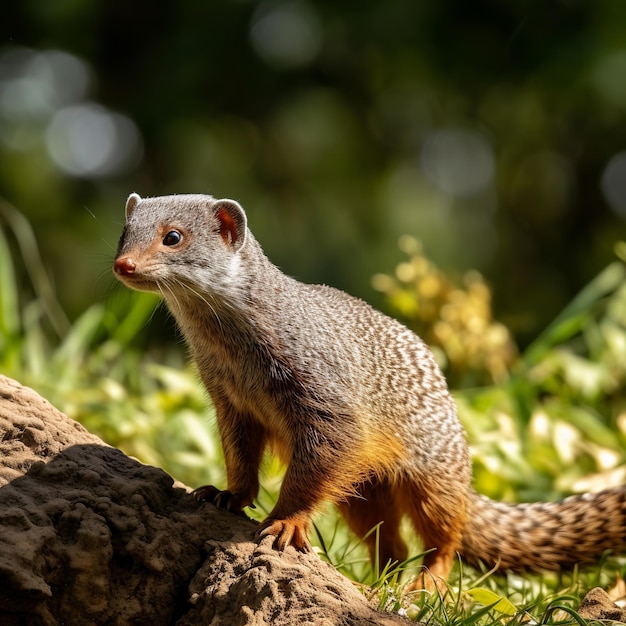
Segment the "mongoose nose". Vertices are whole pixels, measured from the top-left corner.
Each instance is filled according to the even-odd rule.
[[[123,256],[115,260],[113,268],[114,272],[120,275],[124,275],[126,276],[134,274],[136,269],[136,265],[132,258],[127,256]]]

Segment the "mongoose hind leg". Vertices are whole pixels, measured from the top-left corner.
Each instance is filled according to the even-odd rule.
[[[423,572],[411,586],[412,589],[422,588],[432,591],[436,589],[445,592],[445,585],[461,545],[462,535],[467,519],[467,492],[460,490],[454,490],[454,485],[450,485],[448,481],[428,477],[417,482],[405,481],[400,489],[405,495],[404,508],[423,543],[424,550],[432,550],[425,555],[423,563]]]
[[[391,486],[385,481],[379,481],[374,479],[357,487],[356,491],[359,495],[350,497],[342,501],[338,505],[339,510],[353,532],[363,538],[368,548],[372,565],[376,567],[376,558],[378,558],[378,568],[380,572],[388,563],[400,563],[407,559],[408,553],[406,545],[400,535],[399,529],[402,513],[396,501],[396,496]],[[377,531],[373,529],[380,524]]]

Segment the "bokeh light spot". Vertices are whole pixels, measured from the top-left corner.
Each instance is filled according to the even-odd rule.
[[[427,177],[442,191],[451,196],[469,196],[482,191],[489,186],[493,178],[495,166],[493,153],[490,143],[484,135],[471,130],[450,128],[436,130],[428,134],[421,150],[420,159],[422,168]]]
[[[254,14],[250,31],[251,44],[259,56],[269,65],[286,68],[300,67],[306,65],[312,61],[318,53],[322,44],[322,27],[318,16],[311,5],[301,0],[279,1],[270,0],[262,3]]]
[[[142,156],[142,144],[140,135],[134,123],[127,117],[108,111],[102,107],[93,103],[83,103],[63,108],[54,115],[46,131],[46,143],[49,153],[55,164],[68,174],[81,177],[95,177],[112,175],[124,171],[136,163]]]
[[[609,161],[602,174],[600,184],[602,192],[607,202],[614,212],[621,217],[626,218],[626,152],[621,152],[614,155]]]

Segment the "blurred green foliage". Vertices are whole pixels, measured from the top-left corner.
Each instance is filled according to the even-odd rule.
[[[619,242],[615,247],[617,258],[601,271],[521,354],[507,328],[493,318],[491,291],[480,274],[472,270],[455,282],[425,256],[420,243],[405,235],[399,244],[409,259],[398,264],[393,275],[378,274],[373,277],[373,286],[385,294],[388,306],[431,345],[453,389],[473,450],[475,488],[497,499],[528,500],[553,499],[574,491],[596,490],[626,482],[626,385],[626,244]]]
[[[325,282],[379,303],[368,285],[369,276],[396,262],[394,241],[404,232],[420,238],[429,256],[447,272],[477,267],[495,287],[497,314],[524,347],[610,259],[612,244],[623,225],[626,134],[625,45],[626,4],[618,0],[505,1],[450,0],[338,3],[325,0],[228,0],[149,3],[94,0],[90,2],[13,2],[4,7],[0,33],[0,194],[22,210],[35,227],[64,308],[72,319],[104,296],[111,283],[108,270],[121,227],[123,200],[133,190],[147,196],[173,192],[206,192],[238,198],[250,213],[250,224],[272,258],[289,273],[310,282]]]
[[[394,276],[376,274],[372,280],[373,287],[385,294],[387,307],[430,345],[451,387],[456,388],[488,382],[501,382],[508,377],[509,368],[517,355],[517,348],[509,331],[505,326],[493,319],[491,292],[481,275],[475,271],[468,272],[463,276],[462,285],[457,285],[451,280],[425,256],[420,242],[409,236],[403,236],[400,240],[400,247],[409,256],[408,260],[397,265]]]
[[[95,304],[67,326],[45,273],[41,273],[36,246],[23,248],[24,242],[35,242],[30,226],[10,205],[2,202],[0,214],[11,227],[0,230],[0,371],[36,388],[61,409],[112,444],[143,461],[160,467],[191,487],[206,483],[225,484],[223,462],[213,427],[213,410],[194,370],[183,362],[182,351],[172,347],[149,353],[133,345],[135,334],[150,324],[156,300],[147,294],[110,298],[106,306]],[[456,390],[455,398],[472,447],[475,489],[500,500],[549,500],[574,492],[625,483],[626,406],[624,388],[626,373],[626,243],[615,246],[618,257],[593,279],[533,343],[517,357],[508,344],[493,383]],[[330,508],[316,521],[317,552],[354,580],[370,583],[382,607],[404,611],[415,619],[491,625],[550,614],[555,606],[576,607],[577,598],[592,586],[612,584],[616,572],[626,573],[622,560],[616,558],[585,574],[486,578],[482,574],[457,568],[450,582],[449,598],[402,596],[402,582],[397,572],[371,570],[362,547]],[[410,260],[400,263],[394,277],[375,278],[393,302],[397,297],[408,323],[414,318],[426,336],[437,337],[432,331],[443,321],[470,320],[479,313],[487,333],[492,324],[510,341],[510,336],[492,320],[489,289],[476,272],[459,285],[427,259],[415,242],[402,239]],[[452,371],[476,380],[490,371],[482,366],[493,362],[493,343],[476,344],[461,326],[457,337],[469,339]],[[268,459],[261,478],[262,488],[254,515],[263,518],[276,501],[282,471],[277,461]],[[428,296],[444,295],[440,308],[425,307],[423,280],[430,284],[436,278],[442,291],[425,289]],[[34,297],[24,301],[17,278],[24,272]],[[22,242],[20,248],[30,259],[10,254],[12,240]],[[409,535],[415,556],[419,555],[420,545]],[[445,307],[453,304],[455,313],[449,316]],[[435,347],[446,353],[445,342]],[[414,572],[415,562],[404,565]]]

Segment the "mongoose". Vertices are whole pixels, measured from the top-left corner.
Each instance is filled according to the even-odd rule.
[[[303,284],[285,275],[269,261],[247,226],[246,213],[236,201],[204,195],[176,195],[143,199],[133,192],[126,202],[126,220],[114,264],[115,275],[129,288],[160,293],[181,330],[216,409],[227,474],[227,491],[210,486],[198,488],[195,496],[238,514],[253,502],[259,491],[258,472],[263,451],[269,444],[287,466],[276,505],[257,532],[259,536],[273,535],[277,550],[290,545],[303,552],[310,549],[308,535],[311,517],[323,501],[334,500],[352,530],[362,537],[381,522],[378,541],[373,533],[366,539],[372,559],[382,564],[407,559],[407,548],[398,530],[401,517],[408,516],[428,552],[423,563],[434,578],[447,579],[457,552],[470,563],[515,570],[553,570],[596,560],[605,550],[622,551],[626,545],[626,487],[571,497],[559,503],[501,504],[475,493],[471,486],[471,468],[466,439],[444,379],[428,347],[412,331],[362,301],[332,287]]]

